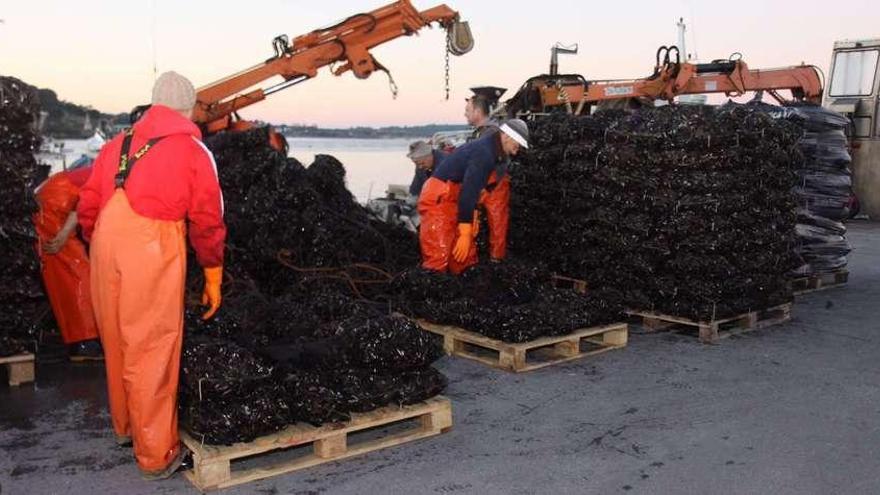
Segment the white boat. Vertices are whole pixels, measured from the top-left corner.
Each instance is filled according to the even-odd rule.
[[[106,142],[106,138],[100,130],[96,130],[93,136],[87,140],[85,144],[88,152],[96,155],[101,149]]]

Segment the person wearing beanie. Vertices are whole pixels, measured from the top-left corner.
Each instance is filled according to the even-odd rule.
[[[435,167],[441,163],[448,154],[439,150],[434,150],[431,145],[424,141],[416,141],[410,145],[407,157],[413,161],[416,167],[414,176],[409,189],[410,195],[414,198],[418,198],[425,183],[432,173]]]
[[[521,148],[528,148],[528,126],[520,119],[510,119],[501,126],[498,132],[489,134],[459,147],[438,166],[426,183],[419,200],[418,209],[421,219],[419,234],[423,268],[437,272],[459,274],[478,262],[474,239],[476,235],[476,206],[481,193],[488,184],[490,175],[505,176],[510,157],[515,156]]]
[[[222,197],[213,156],[201,141],[200,129],[190,120],[196,100],[195,88],[184,76],[168,71],[155,80],[151,106],[133,126],[107,143],[96,158],[91,176],[81,190],[77,213],[84,238],[90,242],[92,298],[100,338],[104,348],[112,424],[119,444],[133,443],[134,456],[145,480],[168,478],[179,466],[184,454],[178,438],[177,413],[178,382],[183,329],[187,233],[199,264],[204,268],[205,286],[201,302],[211,307],[202,317],[210,319],[220,306],[226,228],[223,219]]]

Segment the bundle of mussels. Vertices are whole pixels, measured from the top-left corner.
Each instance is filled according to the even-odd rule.
[[[430,365],[441,356],[441,345],[406,318],[391,316],[387,304],[367,301],[392,279],[390,274],[417,263],[418,251],[414,235],[403,229],[395,229],[370,217],[345,188],[343,166],[332,157],[319,155],[309,168],[269,148],[265,128],[244,133],[219,135],[206,141],[215,154],[225,199],[228,234],[224,303],[215,319],[203,321],[192,310],[188,312],[182,364],[181,399],[181,425],[204,442],[227,444],[256,438],[301,421],[315,424],[346,419],[351,414],[391,404],[415,403],[436,395],[445,387],[445,378]],[[202,283],[196,267],[188,275],[193,290]]]
[[[0,189],[0,249],[3,253],[3,262],[0,268],[0,357],[32,351],[35,333],[41,323],[50,313],[41,285],[39,260],[35,253],[36,236],[31,218],[37,206],[33,200],[33,190],[47,175],[46,167],[39,166],[33,156],[41,144],[36,124],[39,117],[39,107],[36,89],[14,78],[0,76]]]
[[[850,124],[846,117],[831,110],[816,105],[802,104],[782,106],[754,103],[753,105],[773,116],[796,124],[803,132],[799,145],[804,157],[797,171],[798,181],[795,190],[798,201],[797,245],[796,250],[804,262],[795,270],[795,275],[807,275],[831,272],[844,268],[851,248],[846,238],[846,226],[841,222],[851,215],[852,181],[850,167],[851,161],[845,129]]]
[[[699,319],[714,319],[784,303],[791,299],[785,275],[799,263],[794,253],[796,204],[792,189],[798,181],[795,171],[803,158],[797,146],[801,132],[796,126],[740,104],[721,107],[668,107],[645,109],[633,114],[605,113],[580,117],[558,116],[533,123],[534,149],[513,165],[512,252],[560,273],[587,280],[591,287],[616,296],[628,307]]]
[[[616,301],[597,295],[599,291],[581,295],[569,289],[552,287],[550,274],[536,266],[513,262],[478,265],[468,270],[460,276],[441,275],[414,268],[398,275],[392,285],[392,293],[396,295],[395,306],[399,312],[434,323],[460,327],[499,340],[516,343],[534,340],[540,337],[568,334],[575,330],[620,321],[624,308]]]

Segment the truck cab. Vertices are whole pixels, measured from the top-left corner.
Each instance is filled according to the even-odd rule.
[[[851,142],[852,158],[853,187],[861,206],[861,211],[874,220],[880,220],[880,97],[880,72],[877,67],[880,60],[880,38],[867,40],[839,41],[834,44],[827,88],[825,93],[823,106],[848,116],[851,121],[848,133]]]

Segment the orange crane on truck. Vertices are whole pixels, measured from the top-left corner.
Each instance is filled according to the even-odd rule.
[[[728,59],[696,64],[681,61],[678,48],[663,46],[657,50],[655,67],[652,75],[642,79],[618,80],[589,80],[578,74],[556,74],[556,64],[552,63],[550,73],[529,78],[505,105],[508,116],[565,112],[574,114],[589,113],[593,106],[639,105],[642,101],[652,105],[655,100],[671,100],[682,95],[718,93],[733,97],[754,91],[766,92],[781,103],[794,100],[821,104],[823,95],[823,82],[816,67],[809,65],[803,65],[771,69],[752,69],[739,57],[732,56]],[[790,97],[784,96],[783,91],[790,91]]]
[[[291,42],[286,34],[273,38],[274,55],[261,63],[232,75],[198,88],[193,120],[209,134],[227,130],[243,130],[253,127],[252,123],[240,119],[237,114],[239,110],[264,100],[269,95],[316,77],[319,69],[329,66],[336,77],[350,71],[361,80],[378,71],[387,73],[394,95],[397,89],[389,70],[369,52],[372,48],[401,37],[415,34],[421,29],[437,23],[447,31],[446,45],[447,99],[449,94],[448,81],[449,55],[463,55],[473,48],[473,40],[468,23],[460,20],[458,12],[443,4],[421,11],[415,8],[409,0],[399,0],[369,12],[355,14],[333,25],[295,37]],[[278,134],[270,133],[270,139],[274,147],[281,149],[285,146],[283,138]],[[266,88],[256,87],[277,76],[283,80]]]

